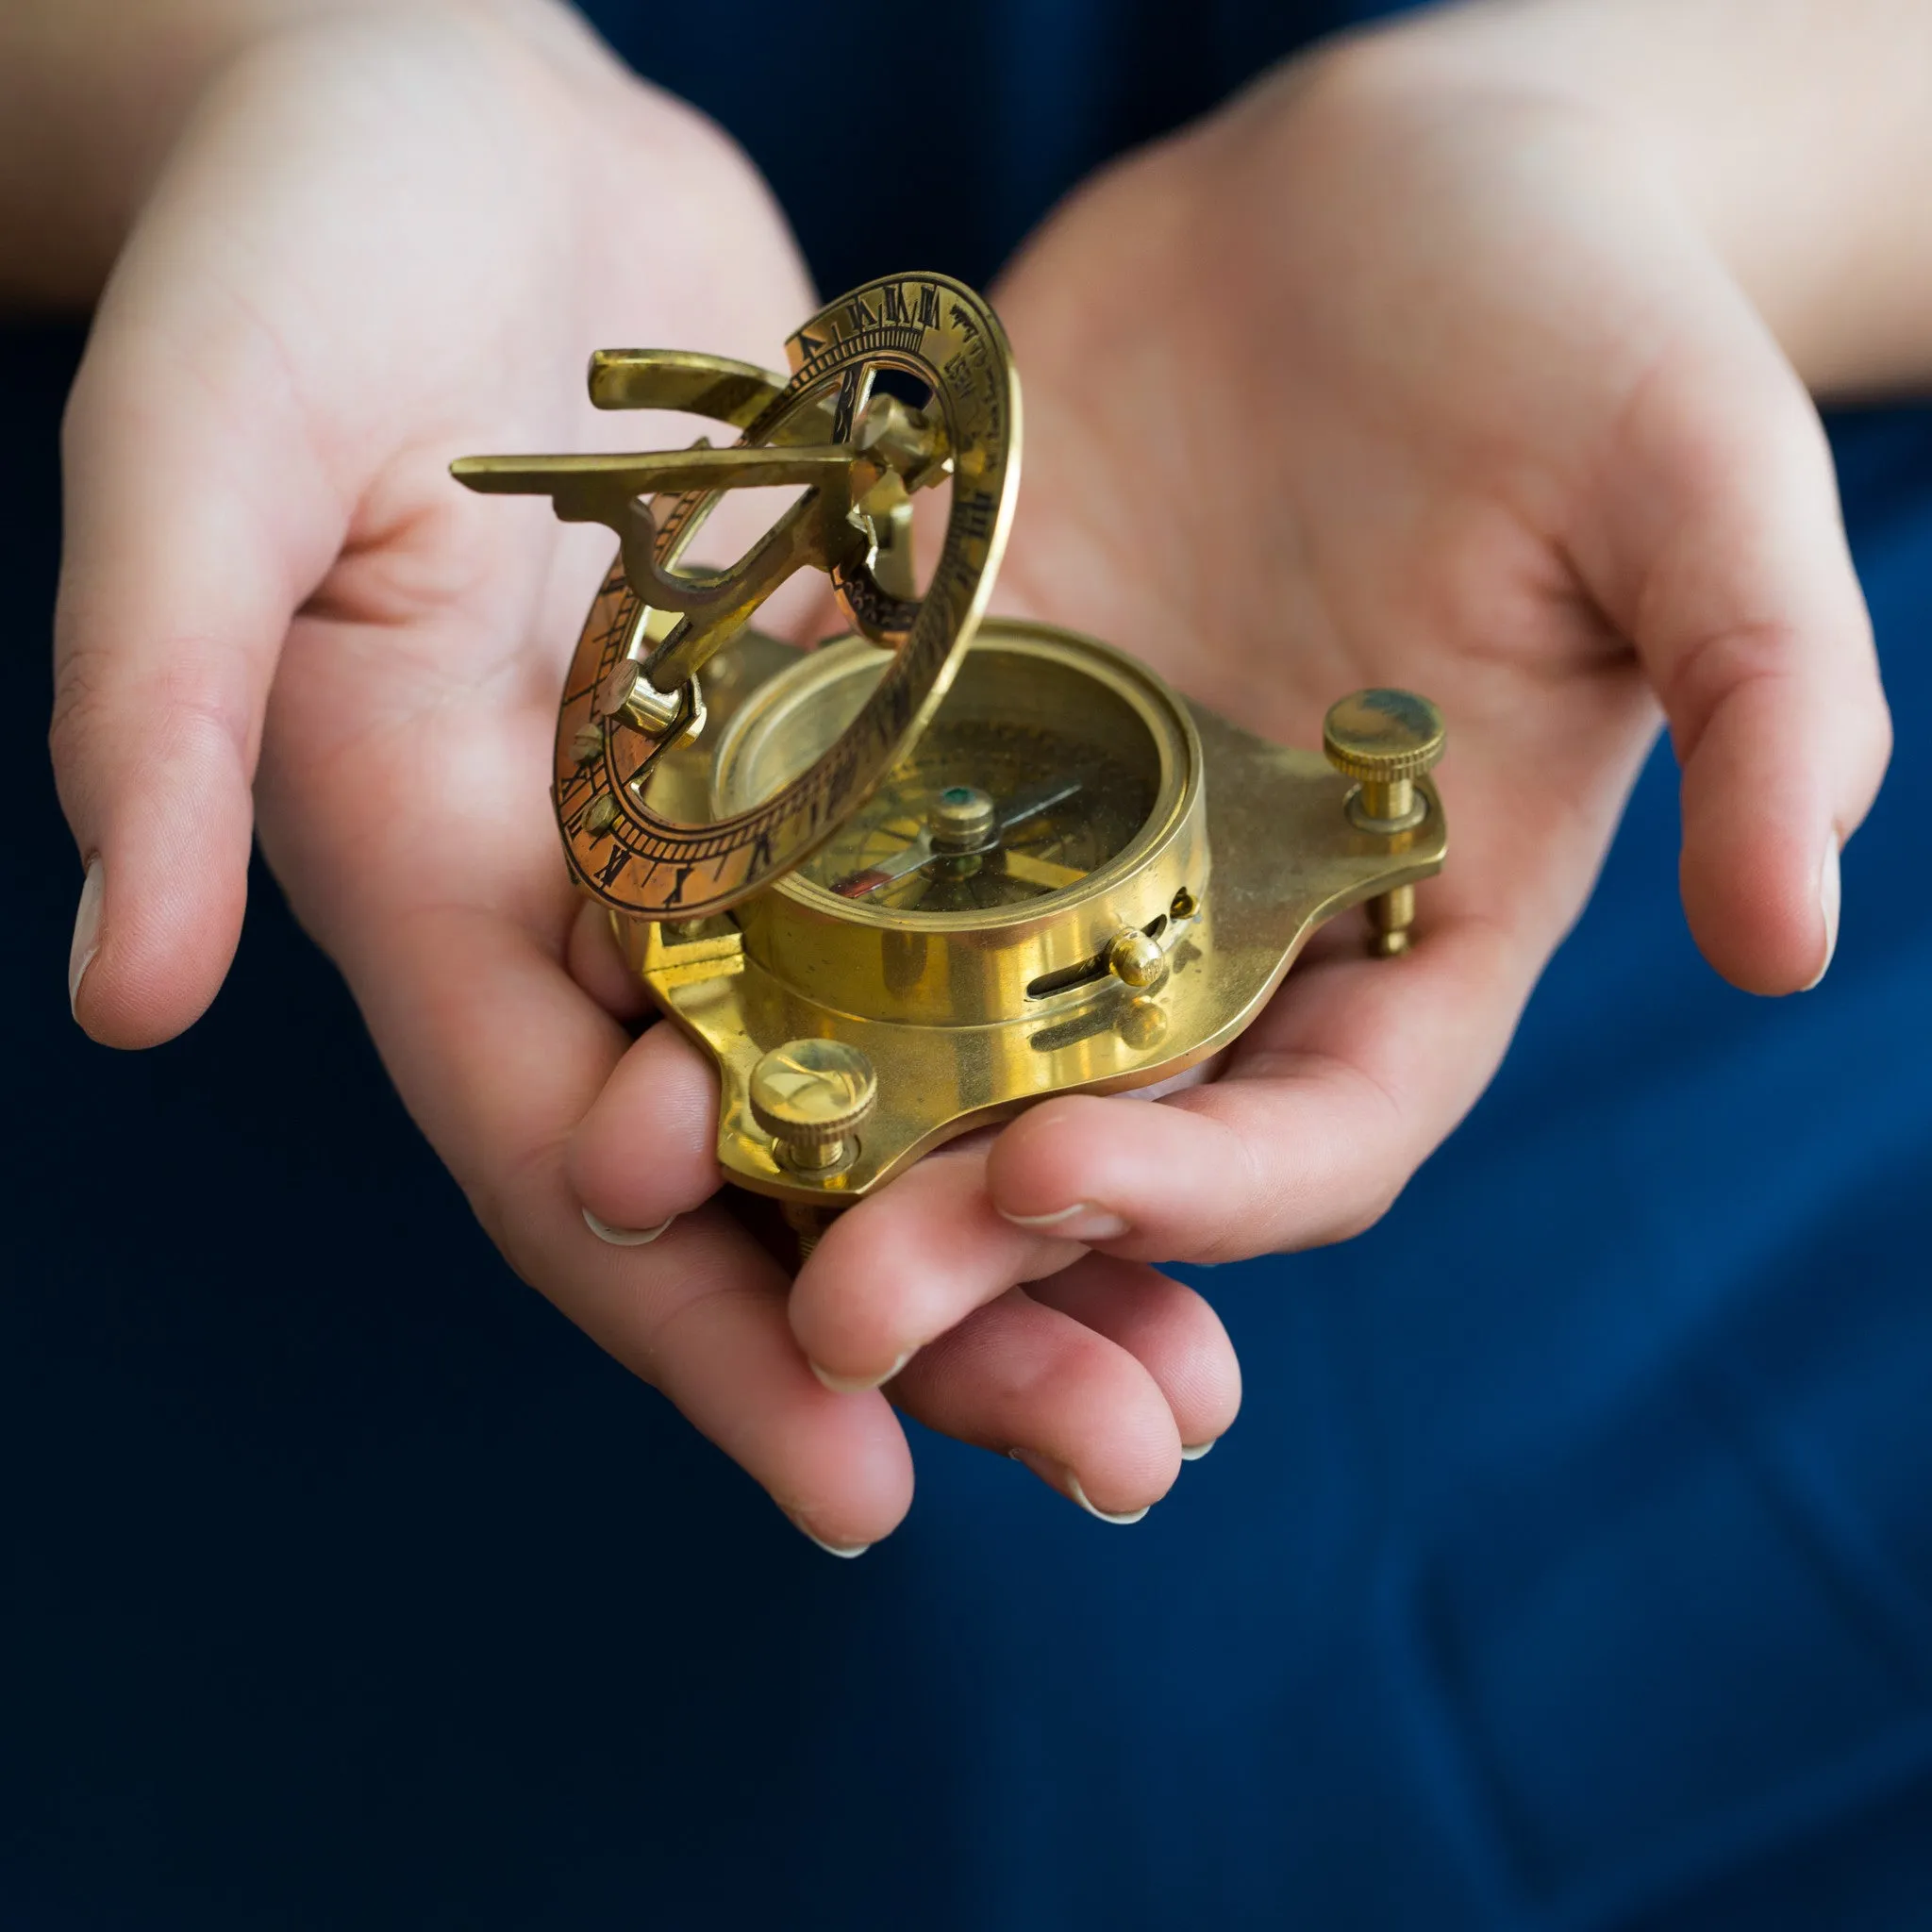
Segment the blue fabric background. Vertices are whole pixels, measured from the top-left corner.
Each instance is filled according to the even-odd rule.
[[[1932,1092],[1931,935],[1911,751],[1846,858],[1843,937],[1824,989],[1774,1006],[1725,990],[1697,959],[1675,905],[1674,773],[1652,761],[1586,919],[1552,966],[1495,1088],[1378,1229],[1344,1248],[1202,1275],[1242,1350],[1250,1396],[1230,1437],[1133,1531],[1091,1524],[1008,1464],[922,1436],[919,1505],[905,1530],[855,1565],[827,1562],[713,1451],[508,1275],[391,1096],[346,996],[260,876],[233,982],[189,1038],[140,1058],[92,1050],[67,1024],[60,982],[78,873],[46,777],[44,641],[58,551],[55,425],[76,344],[69,332],[12,330],[0,344],[0,413],[18,477],[0,508],[0,592],[17,668],[0,729],[7,1215],[0,1230],[0,1927],[919,1927],[940,1932],[1200,1927],[1892,1928],[1932,1924]],[[1051,196],[1099,156],[1205,105],[1309,23],[1280,8],[1131,5],[1004,0],[942,26],[816,8],[713,9],[691,26],[604,9],[627,54],[743,134],[789,199],[837,132],[816,102],[869,102],[868,60],[932,73],[941,30],[1007,105],[996,167],[963,189],[920,148],[863,222],[799,217],[824,286],[913,261],[982,276]],[[1896,411],[1834,425],[1848,510],[1905,746],[1932,725],[1932,414]],[[720,14],[766,23],[768,63],[716,69]]]

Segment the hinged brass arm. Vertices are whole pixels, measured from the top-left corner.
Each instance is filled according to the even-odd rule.
[[[595,407],[605,409],[656,409],[700,415],[742,429],[748,427],[782,391],[784,383],[754,364],[695,352],[640,349],[612,349],[594,352],[589,369],[589,396]]]
[[[668,691],[686,682],[783,581],[807,563],[826,571],[863,553],[865,541],[850,521],[852,469],[867,460],[849,444],[756,446],[629,454],[464,458],[451,465],[455,478],[480,492],[548,495],[560,521],[603,524],[619,539],[626,580],[643,605],[682,613],[686,621],[661,644],[646,668],[653,685]],[[790,507],[746,557],[726,572],[668,574],[657,560],[658,530],[645,495],[802,485],[808,493]]]

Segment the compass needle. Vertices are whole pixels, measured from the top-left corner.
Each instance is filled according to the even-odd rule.
[[[1083,788],[1076,781],[1046,789],[1025,799],[1012,803],[1000,818],[999,828],[1003,836],[1033,818],[1078,795]]]
[[[846,898],[859,898],[871,895],[933,862],[943,852],[948,858],[976,857],[998,851],[1008,835],[1057,806],[1076,797],[1082,789],[1077,782],[1041,788],[1008,804],[994,821],[989,812],[984,835],[940,844],[932,828],[922,828],[893,858],[848,874],[831,882],[829,889]],[[955,786],[940,794],[941,811],[950,793],[984,797],[974,788]],[[1067,884],[1081,875],[1076,868],[1058,867],[1058,884]],[[1012,875],[1025,877],[1023,871]]]

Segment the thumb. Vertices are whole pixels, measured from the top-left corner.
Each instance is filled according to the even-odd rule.
[[[192,280],[139,260],[139,246],[105,297],[63,425],[66,539],[56,622],[56,699],[50,737],[58,788],[86,871],[69,969],[75,1018],[96,1040],[124,1048],[155,1044],[192,1024],[214,996],[235,951],[243,911],[253,820],[250,791],[267,692],[292,612],[336,553],[343,520],[312,457],[279,358],[246,312],[222,312]]]
[[[1756,993],[1779,994],[1813,986],[1829,964],[1838,930],[1840,849],[1871,807],[1890,755],[1890,730],[1865,606],[1845,540],[1829,448],[1812,403],[1775,347],[1755,326],[1746,341],[1658,365],[1628,411],[1598,514],[1604,545],[1591,586],[1613,620],[1635,643],[1666,711],[1682,772],[1681,892],[1691,930],[1710,964],[1734,983]]]

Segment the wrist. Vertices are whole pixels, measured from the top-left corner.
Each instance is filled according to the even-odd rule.
[[[1381,92],[1538,100],[1593,119],[1632,159],[1664,183],[1750,299],[1809,388],[1840,392],[1900,387],[1932,378],[1932,340],[1923,323],[1932,297],[1932,245],[1914,204],[1914,186],[1932,166],[1932,129],[1918,79],[1932,58],[1932,19],[1865,0],[1767,9],[1757,0],[1533,0],[1511,6],[1473,0],[1430,9],[1339,42],[1321,57],[1350,75],[1349,86]]]
[[[179,0],[127,9],[121,0],[27,0],[0,17],[0,306],[54,310],[84,308],[97,295],[108,270],[200,100],[230,66],[268,41],[336,21],[442,13],[465,31],[512,35],[547,63],[579,77],[600,68],[613,75],[617,65],[564,0],[476,0],[459,8],[428,0]]]

